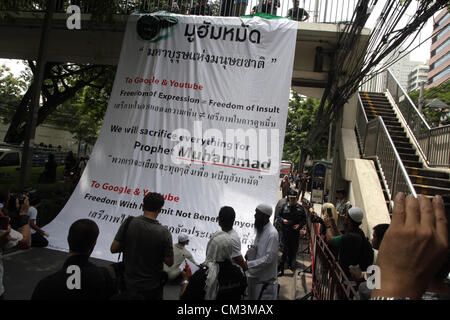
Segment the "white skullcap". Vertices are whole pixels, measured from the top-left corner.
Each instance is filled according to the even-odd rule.
[[[257,206],[256,210],[260,211],[260,212],[269,216],[269,218],[272,214],[272,207],[268,205],[264,204],[261,204]]]
[[[178,236],[178,242],[181,243],[185,242],[189,240],[189,236],[185,233],[180,233]]]
[[[351,207],[348,212],[349,216],[354,222],[361,223],[363,220],[364,214],[362,210],[358,207]]]

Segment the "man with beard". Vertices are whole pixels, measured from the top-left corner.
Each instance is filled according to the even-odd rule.
[[[248,269],[247,273],[248,293],[248,300],[277,300],[277,290],[278,286],[277,279],[277,264],[279,240],[278,239],[278,233],[273,224],[269,221],[272,214],[272,207],[265,204],[259,204],[255,211],[255,221],[256,237],[253,245],[247,252],[246,257]]]

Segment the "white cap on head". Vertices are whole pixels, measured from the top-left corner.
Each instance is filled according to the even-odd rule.
[[[351,207],[348,212],[349,216],[354,222],[361,223],[363,220],[364,214],[362,210],[358,207]]]
[[[269,218],[272,214],[272,207],[268,205],[264,204],[259,204],[261,205],[258,205],[256,209],[262,213],[269,216]]]
[[[178,242],[181,243],[185,242],[189,240],[189,236],[185,233],[180,233],[178,236]]]

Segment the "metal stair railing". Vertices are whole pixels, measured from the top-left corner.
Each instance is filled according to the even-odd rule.
[[[422,114],[415,105],[405,90],[390,70],[387,69],[369,80],[364,82],[360,89],[364,91],[377,92],[388,92],[397,106],[417,147],[418,151],[422,156],[428,166],[441,167],[450,167],[450,125],[431,128]]]
[[[450,125],[431,128],[423,116],[419,111],[404,89],[390,70],[388,68],[386,75],[386,88],[389,92],[400,110],[419,148],[418,148],[428,165],[433,166],[450,166]]]
[[[358,94],[358,103],[356,125],[357,132],[360,137],[361,149],[364,158],[376,158],[385,181],[382,182],[389,188],[388,194],[391,205],[397,192],[402,192],[406,194],[411,194],[417,198],[417,194],[400,157],[396,149],[391,137],[381,116],[379,116],[369,122],[360,97]]]

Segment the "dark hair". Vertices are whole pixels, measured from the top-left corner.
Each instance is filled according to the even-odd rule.
[[[164,204],[164,199],[162,195],[158,193],[148,193],[144,198],[143,207],[145,211],[155,212],[162,208]]]
[[[233,208],[229,206],[225,206],[220,209],[219,214],[219,219],[221,227],[226,228],[224,229],[230,230],[234,227],[233,226],[235,219],[235,212]]]
[[[9,192],[8,190],[4,189],[0,189],[0,203],[4,203],[8,200]]]
[[[347,196],[347,192],[343,189],[340,189],[336,191],[337,195],[339,193],[343,195],[345,198]]]
[[[74,222],[70,227],[67,239],[68,241],[70,251],[80,254],[87,254],[93,247],[98,237],[99,233],[99,229],[97,225],[93,220],[87,219],[81,219]]]
[[[389,224],[377,224],[373,229],[375,234],[376,234],[378,240],[378,244],[379,242],[380,244],[383,239],[385,233],[389,227]]]

